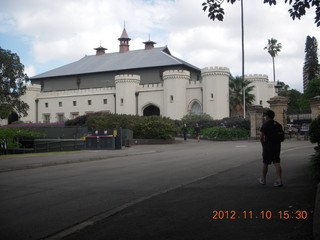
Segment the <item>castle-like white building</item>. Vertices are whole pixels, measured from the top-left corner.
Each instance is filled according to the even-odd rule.
[[[198,113],[207,113],[215,119],[221,119],[229,116],[229,84],[230,70],[225,67],[213,67],[200,69],[172,55],[167,47],[154,48],[155,42],[150,40],[145,42],[145,49],[129,51],[129,43],[130,39],[125,29],[120,38],[120,48],[118,53],[105,53],[106,49],[102,47],[95,48],[97,54],[84,57],[78,61],[35,76],[31,78],[32,85],[28,87],[27,94],[21,98],[30,105],[28,116],[20,120],[35,122],[51,122],[64,121],[88,113],[102,111],[120,114],[145,115],[160,115],[174,119],[180,119],[189,112]],[[268,81],[267,75],[251,75],[247,77],[255,87],[253,92],[256,97],[254,105],[268,106],[267,100],[275,95],[274,84]]]

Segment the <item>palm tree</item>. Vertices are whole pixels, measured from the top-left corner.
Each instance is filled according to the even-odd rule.
[[[268,39],[268,43],[266,47],[263,49],[267,49],[269,54],[271,55],[273,62],[273,73],[274,83],[275,81],[275,61],[274,59],[277,55],[279,51],[280,53],[282,46],[283,45],[276,40],[277,39],[272,38],[270,39]]]
[[[234,78],[232,77],[231,77],[229,82],[230,102],[230,108],[231,116],[236,116],[240,117],[244,111],[244,109],[246,109],[250,106],[255,99],[254,95],[250,93],[253,90],[254,86],[250,85],[252,82],[248,80],[238,76]],[[245,101],[245,108],[243,106]],[[244,98],[245,100],[244,102],[243,100]]]

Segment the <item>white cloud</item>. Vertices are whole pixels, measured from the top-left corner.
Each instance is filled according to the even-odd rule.
[[[27,65],[24,69],[25,73],[30,77],[35,75],[36,71],[34,66],[30,65],[28,67]]]
[[[108,52],[116,52],[119,48],[118,39],[122,32],[124,21],[126,21],[126,29],[131,39],[130,50],[143,48],[142,42],[148,39],[149,33],[152,40],[159,43],[155,46],[168,46],[172,54],[199,67],[216,66],[224,66],[229,67],[233,75],[241,75],[241,39],[240,16],[240,1],[232,5],[224,1],[223,6],[225,10],[225,18],[223,22],[209,20],[201,5],[206,0],[178,0],[174,1],[166,0],[62,0],[12,0],[3,2],[0,12],[0,32],[15,34],[27,39],[31,49],[25,50],[31,52],[33,61],[25,65],[34,66],[47,64],[50,71],[50,62],[70,62],[78,60],[86,54],[95,54],[93,48],[98,47],[101,41],[103,46],[108,48]],[[271,6],[255,0],[244,1],[245,27],[245,73],[250,74],[267,74],[272,81],[272,60],[269,54],[263,49],[271,37],[275,38],[284,46],[276,59],[276,78],[301,91],[302,87],[302,69],[304,61],[305,40],[308,35],[313,36],[320,40],[319,30],[314,23],[314,12],[309,10],[308,15],[299,20],[292,21],[287,11],[290,5],[279,2],[276,6]],[[37,66],[32,71],[37,72]]]

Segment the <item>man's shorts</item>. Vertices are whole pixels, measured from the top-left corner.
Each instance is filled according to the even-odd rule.
[[[280,145],[264,146],[263,147],[263,155],[262,153],[263,159],[263,163],[268,164],[280,163],[280,159],[281,145],[279,144]]]

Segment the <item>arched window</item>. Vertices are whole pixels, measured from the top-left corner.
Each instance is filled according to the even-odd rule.
[[[201,114],[202,111],[201,108],[200,104],[198,102],[194,102],[192,105],[191,109],[191,113],[196,114]]]

